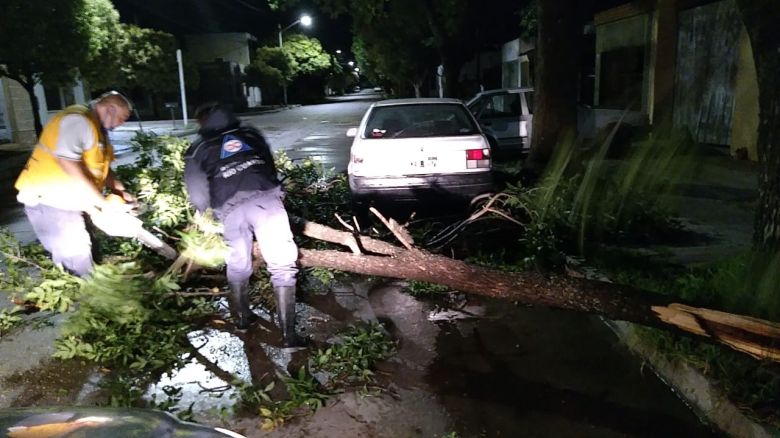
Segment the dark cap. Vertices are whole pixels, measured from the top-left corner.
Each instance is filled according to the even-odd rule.
[[[204,119],[219,106],[219,103],[215,101],[212,101],[201,104],[195,109],[194,116],[198,121],[202,121]]]

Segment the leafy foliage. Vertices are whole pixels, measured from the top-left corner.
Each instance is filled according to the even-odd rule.
[[[138,134],[134,140],[139,155],[137,161],[131,165],[118,167],[117,173],[127,186],[148,208],[140,217],[147,224],[171,231],[187,224],[191,215],[191,208],[187,198],[183,180],[184,163],[183,156],[189,146],[189,142],[185,139],[173,137],[159,137],[153,134]]]
[[[352,50],[363,73],[377,83],[383,84],[386,88],[394,90],[397,95],[411,94],[408,90],[415,88],[418,95],[424,79],[432,75],[439,61],[431,40],[427,22],[421,20],[425,13],[421,2],[403,2],[395,1],[388,4],[383,16],[368,20],[365,24],[359,27],[360,31],[354,40]]]
[[[518,14],[520,17],[520,35],[522,39],[533,41],[536,37],[538,25],[538,9],[536,0],[527,4]]]
[[[87,62],[81,69],[81,73],[93,89],[121,88],[130,90],[139,89],[155,95],[178,91],[178,67],[175,53],[178,45],[173,35],[160,31],[117,22],[118,16],[109,2],[110,10],[100,10],[94,16],[93,21],[107,21],[107,17],[117,16],[116,20],[102,24],[99,28],[111,30],[98,35],[104,43],[93,51]],[[186,85],[188,89],[197,89],[199,82],[198,69],[185,57],[184,62],[185,74],[187,78]]]
[[[54,2],[43,0],[7,0],[0,3],[0,40],[6,42],[0,46],[0,75],[6,76],[31,86],[42,81],[51,85],[72,83],[76,76],[76,69],[86,61],[89,54],[92,41],[92,16],[89,6],[106,0],[66,0]]]
[[[331,58],[324,50],[320,42],[315,38],[311,38],[302,34],[293,34],[285,37],[282,50],[284,54],[288,59],[291,76],[322,74],[327,72],[331,67]]]
[[[23,318],[15,312],[7,309],[0,309],[0,337],[9,332],[14,328],[18,326],[23,322]]]
[[[328,396],[328,395],[321,390],[318,382],[310,375],[306,371],[305,367],[300,367],[297,375],[287,376],[280,376],[285,385],[291,399],[287,402],[291,408],[303,407],[308,409],[313,412],[322,407]]]
[[[193,226],[189,226],[183,231],[177,231],[180,237],[179,248],[183,256],[193,261],[201,266],[212,268],[218,267],[223,265],[229,253],[229,248],[222,237],[221,233],[222,228],[212,216],[210,210],[207,214],[203,215],[196,213],[193,219]]]
[[[408,283],[407,291],[413,296],[419,297],[423,296],[438,295],[450,291],[450,288],[441,285],[413,280]]]
[[[346,387],[355,385],[364,386],[374,382],[373,369],[375,363],[388,357],[395,353],[396,343],[387,338],[386,334],[380,325],[373,324],[358,327],[352,326],[339,336],[339,342],[324,351],[320,350],[308,360],[313,372],[323,372],[329,375],[328,383],[324,387],[304,367],[300,367],[297,373],[289,376],[277,373],[277,379],[267,383],[248,384],[240,381],[232,383],[236,388],[241,407],[258,413],[262,419],[261,429],[268,431],[278,428],[295,416],[305,413],[313,413],[324,405],[329,395]],[[279,381],[283,384],[287,394],[284,398],[275,397]]]
[[[25,303],[30,302],[42,310],[56,312],[64,312],[68,310],[77,296],[83,281],[67,273],[52,263],[39,244],[22,246],[7,229],[0,229],[0,259],[3,263],[3,268],[0,272],[0,289],[11,293],[11,298]],[[24,320],[21,315],[23,311],[23,307],[17,306],[11,309],[4,309],[0,314],[0,336],[10,331],[15,327],[22,324]]]
[[[331,69],[328,76],[327,85],[335,94],[343,95],[346,91],[351,89],[358,84],[358,75],[353,71],[346,69],[335,60],[333,60]]]
[[[454,92],[458,73],[462,65],[487,46],[501,44],[516,37],[519,25],[510,19],[522,7],[522,3],[501,2],[485,7],[485,3],[475,0],[432,0],[423,2],[412,0],[388,0],[380,2],[368,2],[360,0],[317,0],[319,8],[335,16],[350,15],[353,23],[353,52],[356,56],[361,70],[373,81],[393,90],[395,95],[404,96],[411,94],[413,88],[421,91],[422,81],[432,79],[437,65],[444,64],[446,75],[453,80],[449,87]],[[283,8],[297,4],[300,0],[267,0],[271,8]],[[463,94],[476,90],[469,89],[459,92]]]
[[[92,43],[89,47],[88,57],[84,65],[80,66],[80,74],[93,89],[105,89],[124,85],[123,79],[120,74],[120,67],[123,62],[123,55],[125,43],[124,25],[119,23],[119,15],[110,1],[106,0],[94,0],[89,3],[90,6],[84,16],[90,30]]]
[[[350,196],[346,174],[336,174],[331,170],[326,170],[320,162],[310,159],[306,159],[299,163],[295,163],[281,150],[276,155],[276,168],[282,177],[287,194],[285,204],[290,215],[294,215],[325,224],[336,225],[335,213],[348,211]]]
[[[246,80],[248,85],[254,85],[259,86],[264,89],[277,89],[287,83],[289,83],[293,76],[293,70],[289,59],[281,49],[277,47],[261,47],[257,49],[254,59],[251,64],[246,68]]]
[[[120,49],[122,54],[120,68],[127,88],[139,88],[155,94],[174,92],[179,88],[178,75],[178,67],[175,54],[178,45],[174,36],[165,32],[131,25],[123,25],[123,44]],[[199,81],[196,68],[188,63],[186,86],[191,89],[197,89]]]
[[[306,371],[305,367],[301,367],[296,375],[287,376],[277,372],[277,379],[265,384],[248,384],[239,381],[232,384],[237,388],[238,397],[241,403],[241,407],[256,412],[262,419],[260,424],[262,430],[271,431],[281,426],[302,411],[312,413],[323,406],[328,397],[327,393],[323,392],[318,382]],[[287,397],[283,399],[277,399],[273,393],[279,381],[283,384],[287,392]]]
[[[523,225],[523,235],[520,242],[526,265],[542,262],[561,263],[563,253],[583,253],[599,243],[639,243],[658,242],[669,236],[682,234],[681,226],[673,217],[666,197],[681,174],[692,167],[696,155],[686,136],[680,135],[662,139],[650,137],[633,145],[626,160],[618,166],[605,158],[611,144],[607,141],[589,152],[573,142],[560,144],[544,177],[536,187],[527,187],[520,184],[508,184],[503,192],[509,196],[498,203]]]
[[[172,364],[181,365],[182,353],[188,346],[186,333],[193,330],[187,320],[205,314],[213,313],[215,309],[203,300],[185,300],[174,293],[180,287],[167,275],[155,279],[144,275],[137,264],[131,262],[115,265],[97,265],[92,274],[85,282],[81,292],[80,306],[63,326],[63,338],[58,341],[55,357],[64,358],[80,357],[106,366],[151,371],[169,368]]]
[[[375,363],[393,355],[396,350],[396,343],[388,338],[382,326],[377,324],[352,326],[343,334],[339,337],[339,341],[332,346],[324,350],[319,350],[312,356],[313,370],[326,372],[335,377],[331,381],[331,386],[350,385],[364,385],[374,381],[374,374],[372,370]]]
[[[266,46],[258,48],[252,62],[246,69],[245,79],[249,85],[257,85],[279,98],[279,88],[296,81],[296,89],[308,84],[301,81],[311,82],[316,86],[316,90],[312,87],[308,87],[309,91],[313,91],[315,95],[319,95],[328,77],[333,74],[334,68],[338,66],[323,49],[319,41],[301,34],[293,34],[285,37],[282,48]]]

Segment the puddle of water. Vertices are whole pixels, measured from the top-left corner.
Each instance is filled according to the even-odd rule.
[[[457,431],[460,436],[576,436],[581,437],[676,436],[702,437],[715,435],[650,371],[643,372],[640,361],[621,348],[610,331],[596,318],[560,311],[516,307],[503,301],[469,299],[474,314],[483,316],[452,321],[431,321],[432,301],[417,299],[401,292],[398,284],[386,283],[369,290],[370,283],[359,282],[324,293],[309,293],[298,307],[299,332],[311,338],[310,349],[294,358],[278,349],[279,333],[267,319],[245,331],[233,333],[211,329],[192,332],[191,339],[204,356],[150,387],[147,397],[157,393],[160,398],[165,384],[184,387],[180,408],[186,409],[192,402],[197,421],[214,421],[220,410],[234,406],[233,390],[221,391],[219,398],[207,389],[225,387],[233,375],[248,383],[267,384],[279,373],[297,369],[317,347],[322,347],[334,334],[356,320],[381,321],[399,343],[399,354],[379,366],[377,377],[395,394],[373,404],[350,406],[350,419],[332,427],[353,430],[365,420],[384,431],[377,436],[404,436],[412,426],[427,425],[419,430]],[[328,423],[337,410],[331,407],[283,428],[279,433],[314,430]],[[419,410],[419,400],[429,400],[430,410]],[[381,406],[382,418],[373,418],[369,413]],[[219,415],[219,421],[250,421]]]
[[[165,388],[169,386],[181,388],[181,398],[175,405],[176,410],[186,410],[192,404],[192,412],[199,421],[225,420],[237,402],[237,391],[230,383],[237,379],[247,384],[265,385],[276,379],[277,375],[296,371],[308,359],[308,353],[290,353],[279,348],[281,337],[267,310],[257,307],[253,309],[262,319],[247,330],[235,331],[229,326],[223,330],[211,329],[197,330],[188,334],[189,342],[198,349],[199,355],[193,358],[183,367],[165,375],[155,384],[150,386],[144,396],[147,401],[155,397],[158,402],[166,400]],[[324,345],[328,338],[354,320],[353,311],[364,299],[355,294],[355,289],[366,294],[366,286],[362,285],[341,287],[341,293],[311,294],[307,296],[304,303],[297,303],[298,333],[309,338],[310,351],[316,351],[317,345]]]
[[[188,337],[195,347],[203,346],[199,351],[203,358],[193,358],[182,368],[165,375],[155,384],[149,387],[144,397],[147,401],[156,398],[158,402],[166,400],[165,387],[170,386],[181,388],[181,399],[175,407],[179,410],[186,410],[191,404],[193,412],[200,417],[219,417],[220,410],[231,408],[235,403],[235,391],[230,381],[234,377],[250,383],[250,369],[244,349],[244,342],[233,334],[211,329],[191,332]]]
[[[683,436],[694,437],[715,436],[650,370],[643,373],[640,361],[626,352],[599,321],[589,316],[544,309],[514,308],[500,302],[490,302],[488,313],[503,315],[497,319],[482,319],[440,324],[443,329],[437,339],[436,358],[429,368],[428,380],[450,413],[463,436],[653,436]]]

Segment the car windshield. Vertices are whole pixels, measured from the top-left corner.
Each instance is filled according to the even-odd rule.
[[[462,105],[454,104],[412,104],[375,107],[370,115],[363,137],[370,139],[424,137],[460,136],[474,135],[479,132],[471,117]]]

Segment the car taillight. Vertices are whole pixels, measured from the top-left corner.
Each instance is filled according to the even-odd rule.
[[[467,156],[467,160],[482,160],[484,155],[483,150],[481,149],[474,149],[472,150],[467,150],[466,152]]]
[[[466,150],[467,167],[468,169],[481,168],[490,168],[490,149],[486,148],[484,149],[476,149]]]

